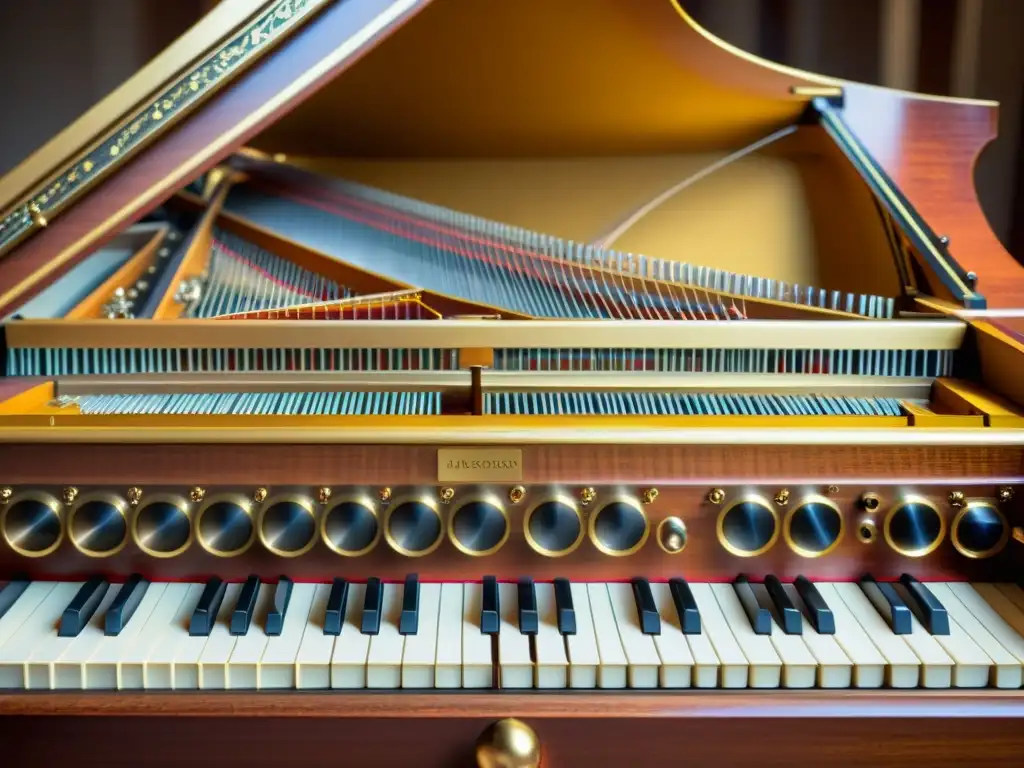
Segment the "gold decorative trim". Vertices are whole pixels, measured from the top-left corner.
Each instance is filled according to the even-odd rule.
[[[587,528],[588,536],[594,546],[599,552],[612,557],[623,557],[631,555],[639,551],[646,543],[650,534],[650,521],[641,504],[635,499],[629,496],[619,495],[607,500],[589,519]],[[619,550],[611,548],[599,538],[597,530],[597,522],[601,514],[611,507],[618,504],[623,504],[638,513],[644,522],[644,531],[638,542],[625,550]]]
[[[511,532],[511,523],[508,512],[499,497],[493,494],[483,494],[469,497],[458,504],[449,516],[447,527],[447,536],[455,548],[462,553],[472,557],[482,557],[496,553],[509,539]],[[474,550],[459,539],[456,533],[456,517],[465,507],[477,503],[484,504],[494,508],[502,516],[504,523],[504,531],[497,544],[485,550]]]
[[[267,53],[316,12],[329,4],[331,0],[277,0],[251,23],[207,56],[145,106],[136,110],[132,115],[90,148],[0,220],[0,256],[5,254],[36,230],[46,226],[67,205],[189,113],[197,106]]]
[[[822,495],[813,494],[800,499],[799,503],[787,512],[783,520],[782,534],[785,542],[791,551],[801,557],[811,559],[825,556],[835,550],[843,540],[846,528],[845,519],[841,510],[834,502]],[[819,505],[833,512],[839,518],[839,529],[835,538],[828,546],[819,551],[806,549],[797,544],[792,534],[792,527],[793,521],[797,514],[807,506],[813,504]]]
[[[982,500],[975,500],[970,502],[957,513],[950,527],[952,544],[959,553],[971,559],[986,559],[995,555],[1002,551],[1008,543],[1010,536],[1010,526],[1003,514],[994,503]],[[985,509],[991,511],[1000,521],[1002,525],[1002,533],[998,541],[992,548],[982,551],[974,550],[966,547],[960,539],[959,530],[959,525],[964,518],[972,512],[979,509]]]
[[[958,351],[962,346],[968,324],[955,320],[932,320],[925,322],[901,320],[880,320],[869,322],[854,320],[787,321],[757,320],[722,322],[711,320],[676,321],[654,320],[463,320],[397,321],[347,320],[341,333],[335,324],[311,320],[160,320],[130,319],[112,323],[101,319],[69,322],[45,319],[27,319],[4,323],[8,348],[201,348],[210,349],[267,348],[432,349],[579,349],[615,349],[870,350]]]
[[[945,517],[935,504],[925,497],[914,495],[907,495],[892,506],[886,515],[883,525],[883,535],[886,542],[893,551],[905,557],[919,558],[934,552],[944,540],[947,532],[947,522]],[[894,541],[891,531],[892,521],[896,514],[910,504],[917,504],[934,514],[939,521],[939,531],[935,539],[924,546],[917,549],[907,549],[900,546]]]
[[[740,497],[724,508],[717,517],[716,530],[718,541],[725,550],[734,556],[747,558],[759,556],[771,550],[778,540],[781,533],[781,527],[778,513],[775,507],[769,501],[758,495],[751,494]],[[757,550],[749,551],[740,549],[731,543],[725,535],[725,518],[737,507],[748,503],[761,507],[771,515],[774,522],[772,535],[767,543]]]
[[[565,494],[559,494],[552,497],[543,498],[532,506],[524,516],[523,525],[524,536],[528,544],[535,552],[546,557],[563,557],[570,554],[580,547],[587,535],[587,528],[585,520],[576,500]],[[549,503],[561,504],[573,512],[579,524],[579,532],[575,540],[567,548],[560,550],[553,550],[545,548],[535,539],[530,530],[530,523],[533,516],[538,509]]]

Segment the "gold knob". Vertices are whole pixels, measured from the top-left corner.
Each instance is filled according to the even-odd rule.
[[[719,488],[715,488],[708,492],[707,498],[710,503],[716,505],[720,505],[725,501],[726,495],[725,491]]]
[[[444,487],[439,490],[439,497],[442,504],[447,504],[451,502],[455,495],[455,490],[451,487]]]
[[[332,496],[332,489],[326,486],[318,488],[318,502],[322,505],[328,504]]]
[[[581,505],[586,506],[592,503],[596,498],[596,492],[594,488],[590,487],[581,488],[579,495]]]
[[[267,488],[263,487],[259,487],[254,491],[253,496],[253,500],[257,503],[261,503],[267,499],[268,492]]]
[[[522,486],[515,486],[509,490],[508,497],[511,504],[520,504],[525,496],[525,488]]]
[[[781,489],[774,495],[774,501],[777,506],[784,507],[788,505],[790,497],[790,491],[787,489]]]
[[[205,497],[206,491],[202,487],[196,486],[191,489],[189,493],[189,497],[192,502],[197,503],[202,502]]]
[[[642,500],[645,505],[651,504],[658,498],[659,494],[658,488],[651,488],[644,490],[642,496]]]
[[[1013,499],[1014,493],[1014,489],[1009,486],[999,487],[997,492],[997,496],[1000,503],[1007,503]]]
[[[965,494],[961,491],[951,491],[948,496],[948,501],[951,507],[955,509],[962,509],[966,504]]]
[[[5,487],[0,490],[0,504],[7,504],[13,496],[13,490],[9,487]]]
[[[392,489],[389,487],[382,487],[378,492],[378,497],[380,502],[385,504],[390,502],[392,498]]]
[[[139,505],[143,495],[143,492],[141,488],[133,486],[128,489],[126,495],[129,504],[134,507]]]
[[[478,768],[536,768],[540,766],[541,751],[539,741],[534,731],[524,723],[516,719],[510,718],[498,721],[487,728],[478,739],[475,752]]]
[[[63,488],[62,499],[66,505],[70,505],[74,502],[78,495],[78,488],[71,486]]]
[[[687,543],[687,530],[684,522],[679,517],[666,517],[659,525],[657,530],[659,546],[668,554],[676,554],[682,551]]]

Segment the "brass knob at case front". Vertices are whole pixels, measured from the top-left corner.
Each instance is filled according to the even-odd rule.
[[[514,718],[508,718],[496,722],[486,728],[477,741],[475,753],[478,768],[536,768],[540,766],[541,751],[539,741],[534,731],[524,723]]]

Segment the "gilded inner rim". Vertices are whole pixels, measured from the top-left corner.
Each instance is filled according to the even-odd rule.
[[[92,557],[106,557],[111,556],[122,550],[128,541],[127,503],[118,497],[110,494],[89,494],[79,499],[72,509],[69,518],[69,535],[76,548],[86,555]]]
[[[256,534],[251,512],[251,503],[247,498],[240,496],[220,496],[209,500],[199,512],[196,525],[197,535],[200,545],[210,553],[222,557],[233,557],[241,554],[249,548],[255,539]]]
[[[612,556],[625,556],[638,551],[646,541],[649,534],[649,523],[646,515],[637,502],[631,499],[619,498],[604,504],[590,520],[590,532],[593,543],[601,551]]]
[[[439,547],[444,537],[444,526],[436,502],[427,498],[404,499],[394,503],[388,511],[385,527],[385,536],[390,546],[396,551],[407,556],[416,557],[429,554]]]

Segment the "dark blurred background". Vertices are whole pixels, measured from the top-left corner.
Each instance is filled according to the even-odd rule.
[[[1001,101],[1000,138],[983,153],[976,176],[980,199],[996,234],[1024,262],[1024,7],[1024,0],[681,0],[683,4],[708,30],[745,50],[799,68],[843,78],[921,92]],[[0,176],[152,58],[218,2],[214,0],[0,0],[0,71],[5,72],[0,123]],[[621,0],[625,2],[661,2],[665,0]]]

